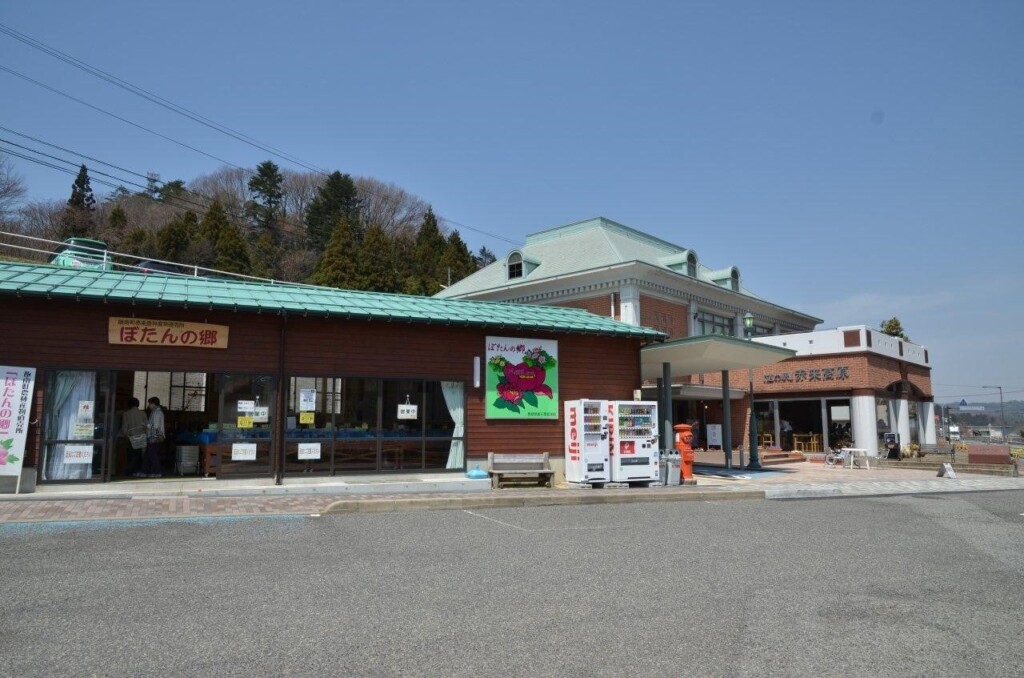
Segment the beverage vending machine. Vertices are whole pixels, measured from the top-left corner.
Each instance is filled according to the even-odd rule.
[[[645,401],[609,401],[607,406],[608,418],[611,482],[647,483],[660,481],[659,469],[658,420],[657,402]]]
[[[593,400],[578,400],[564,402],[565,428],[565,474],[567,483],[587,483],[598,488],[610,480],[609,471],[608,421],[607,408],[607,401]]]

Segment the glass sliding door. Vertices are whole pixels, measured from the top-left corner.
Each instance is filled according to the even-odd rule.
[[[108,459],[109,441],[116,439],[117,432],[111,406],[111,390],[110,375],[106,372],[67,370],[51,370],[46,375],[46,395],[43,445],[40,466],[40,482],[54,482],[84,480],[103,480],[108,473]]]
[[[273,471],[273,430],[276,416],[275,405],[276,379],[271,375],[218,374],[216,380],[219,403],[219,422],[220,434],[218,438],[219,467],[218,476],[269,474]]]

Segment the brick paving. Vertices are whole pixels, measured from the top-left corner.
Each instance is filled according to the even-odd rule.
[[[37,494],[18,496],[0,495],[0,523],[126,519],[181,518],[219,516],[303,515],[333,512],[367,512],[453,508],[666,501],[705,500],[760,497],[785,498],[879,495],[1024,489],[1024,479],[974,475],[955,479],[937,478],[934,471],[911,469],[845,469],[804,462],[769,468],[766,474],[747,474],[736,469],[733,478],[698,476],[698,486],[592,490],[564,487],[552,489],[514,488],[483,492],[445,492],[358,494],[328,494],[288,493],[288,486],[277,490],[281,494],[266,493],[237,496],[204,496],[179,492],[171,496],[139,492],[121,497],[48,497]],[[108,494],[117,494],[118,485],[112,483],[101,488]]]

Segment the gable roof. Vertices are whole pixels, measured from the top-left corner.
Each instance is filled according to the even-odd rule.
[[[667,270],[674,270],[668,264],[686,260],[684,255],[692,251],[602,217],[598,217],[528,235],[524,246],[513,250],[538,264],[525,276],[511,280],[507,279],[506,258],[501,258],[473,274],[455,283],[435,296],[442,298],[453,297],[578,273],[589,270],[637,261]],[[722,279],[698,261],[696,279],[721,286]],[[741,288],[740,293],[755,296],[748,291]]]
[[[534,330],[608,335],[657,340],[665,337],[663,333],[647,328],[633,326],[576,308],[442,299],[385,293],[365,292],[287,283],[261,283],[185,276],[146,274],[127,271],[98,271],[38,264],[0,262],[0,296],[54,298],[147,304],[184,308],[193,307],[279,314]]]

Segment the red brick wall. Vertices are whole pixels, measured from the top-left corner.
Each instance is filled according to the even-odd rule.
[[[653,297],[641,295],[640,300],[640,317],[642,325],[665,332],[669,335],[668,340],[680,339],[689,336],[689,307],[684,304],[672,302]]]
[[[552,303],[549,305],[583,309],[600,316],[611,317],[611,294],[606,294],[601,296]],[[616,296],[615,319],[620,319],[620,311],[617,297]]]
[[[40,418],[44,372],[48,368],[100,370],[203,371],[278,374],[282,358],[279,344],[283,325],[287,331],[283,368],[286,375],[444,379],[465,381],[467,388],[466,434],[468,456],[483,457],[489,451],[560,451],[564,442],[560,409],[558,420],[518,421],[484,419],[484,388],[472,388],[473,357],[480,356],[483,364],[486,335],[518,336],[559,340],[559,400],[586,398],[629,399],[640,381],[639,339],[444,326],[295,317],[283,322],[280,316],[195,309],[191,310],[0,297],[0,314],[17,319],[17,331],[8,331],[3,341],[3,362],[37,368],[37,391],[33,418]],[[222,350],[189,348],[111,345],[107,343],[108,317],[122,316],[210,323],[230,326],[229,348]],[[29,430],[34,445],[25,458],[33,459],[39,444],[39,431]]]

